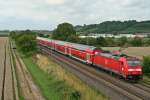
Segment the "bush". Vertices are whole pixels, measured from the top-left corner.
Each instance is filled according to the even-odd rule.
[[[150,46],[150,38],[148,38],[145,44],[148,46]]]
[[[72,91],[74,92],[71,92],[71,98],[70,96],[71,100],[80,100],[81,99],[81,95],[80,92],[76,91]]]
[[[28,56],[32,55],[36,50],[36,45],[37,47],[36,42],[36,34],[35,33],[28,30],[24,31],[18,32],[11,32],[10,37],[14,40],[16,44],[18,49],[24,54]]]
[[[143,73],[145,74],[149,74],[150,76],[150,56],[146,56],[146,58],[145,56],[142,63],[143,67]]]
[[[140,38],[133,38],[130,42],[131,45],[134,46],[138,46],[136,47],[141,46],[143,45],[142,39]]]
[[[122,38],[118,38],[117,43],[117,45],[123,47],[126,43],[127,45],[128,41],[127,37],[120,37]]]
[[[103,46],[107,46],[107,42],[105,38],[101,37],[97,37],[99,38],[96,38],[96,45]]]
[[[36,40],[34,39],[35,38],[29,35],[23,35],[19,37],[16,42],[19,49],[20,50],[25,54],[29,54],[35,51],[36,49]]]

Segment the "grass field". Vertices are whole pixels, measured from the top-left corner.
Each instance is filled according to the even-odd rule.
[[[123,53],[128,54],[128,55],[136,57],[140,59],[143,59],[143,56],[148,56],[149,55],[150,57],[150,47],[127,47],[129,48],[125,48],[122,52]],[[104,50],[116,51],[119,50],[119,47],[103,47]]]

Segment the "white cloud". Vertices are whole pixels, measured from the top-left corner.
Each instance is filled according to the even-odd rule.
[[[141,20],[148,20],[150,17],[150,1],[148,0],[0,0],[0,29],[8,28],[13,29],[23,29],[27,27],[37,29],[53,29],[58,24],[64,22],[70,22],[73,24],[84,24],[99,23],[103,21],[110,20],[126,20],[130,19]],[[9,24],[13,22],[13,25]]]
[[[44,0],[49,4],[63,4],[64,2],[64,0]]]

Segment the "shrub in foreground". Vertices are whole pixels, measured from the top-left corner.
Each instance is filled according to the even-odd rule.
[[[12,32],[10,33],[10,37],[14,40],[16,44],[18,49],[24,54],[29,56],[33,54],[34,53],[35,53],[37,45],[36,44],[36,34],[34,32],[27,30],[26,31]]]
[[[149,75],[150,77],[150,56],[147,56],[143,58],[143,63],[142,61],[143,69],[143,73]]]

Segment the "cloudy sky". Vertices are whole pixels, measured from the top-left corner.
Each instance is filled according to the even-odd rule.
[[[79,25],[97,23],[110,20],[139,20],[137,21],[146,20],[150,20],[150,0],[0,0],[0,30],[5,29],[12,29],[10,30],[19,29],[46,29],[50,30],[56,28],[56,26],[60,23],[65,22],[69,22],[73,24],[74,25]]]

